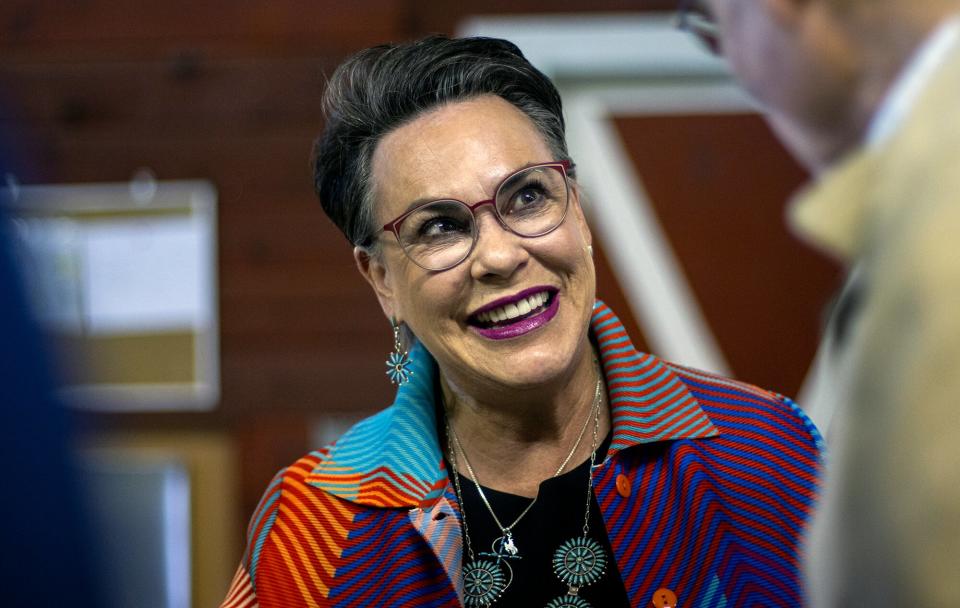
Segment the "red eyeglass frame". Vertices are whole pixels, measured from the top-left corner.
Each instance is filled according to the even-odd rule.
[[[544,167],[559,168],[565,180],[568,176],[568,172],[572,164],[570,160],[562,160],[534,164],[523,167],[513,172],[500,181],[494,191],[494,197],[476,202],[472,205],[455,198],[444,198],[427,201],[409,209],[393,220],[383,225],[381,230],[391,232],[397,237],[399,244],[399,227],[405,219],[423,207],[442,201],[451,201],[461,203],[469,209],[476,223],[476,214],[475,210],[484,205],[491,204],[496,209],[496,197],[503,185],[520,173],[530,169]],[[506,230],[517,234],[503,223],[500,213],[496,211],[495,215]],[[567,204],[569,204],[569,183],[567,184],[568,196]],[[565,219],[566,209],[560,223]],[[541,236],[550,232],[548,232],[533,236]]]

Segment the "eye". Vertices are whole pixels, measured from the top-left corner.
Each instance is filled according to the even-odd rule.
[[[419,208],[404,220],[401,226],[399,236],[401,241],[405,246],[417,244],[424,245],[434,245],[462,239],[465,235],[468,239],[474,230],[472,216],[469,210],[464,204],[457,201],[438,201]]]
[[[518,206],[526,206],[536,203],[543,199],[544,193],[542,187],[536,186],[538,187],[528,187],[520,191],[517,196]]]
[[[452,234],[457,234],[469,232],[469,226],[455,218],[447,216],[436,216],[431,218],[425,219],[418,225],[416,233],[419,239],[430,239]]]
[[[501,211],[502,214],[522,213],[537,209],[543,205],[548,199],[548,194],[546,189],[540,182],[531,182],[524,185],[515,191],[506,203]]]

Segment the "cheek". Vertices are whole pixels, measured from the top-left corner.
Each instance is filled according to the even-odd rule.
[[[460,310],[460,295],[463,291],[462,267],[457,267],[448,271],[437,273],[429,273],[420,269],[408,273],[401,279],[403,285],[399,292],[400,299],[411,323],[415,325],[414,332],[429,332],[438,321],[442,321],[452,317]]]
[[[579,281],[589,280],[593,273],[593,260],[587,248],[590,241],[589,232],[585,232],[581,224],[572,222],[560,231],[551,235],[536,248],[534,255],[539,258],[544,265],[566,274],[575,275]]]
[[[585,247],[592,244],[592,234],[580,203],[579,194],[574,202],[572,200],[571,209],[567,212],[570,216],[569,220],[575,224],[580,240],[581,246]]]
[[[760,101],[766,103],[774,81],[778,78],[777,74],[783,72],[782,59],[782,38],[774,26],[756,6],[746,6],[740,2],[725,3],[724,10],[718,16],[721,32],[721,40],[722,52],[736,76],[744,88]]]
[[[431,299],[422,297],[422,293],[430,282],[430,276],[424,271],[404,258],[393,259],[390,265],[389,279],[394,302],[397,309],[396,314],[412,327],[416,332],[417,317],[423,314],[425,304]]]

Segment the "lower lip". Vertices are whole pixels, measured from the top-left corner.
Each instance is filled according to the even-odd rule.
[[[474,328],[480,335],[486,338],[496,340],[502,340],[514,338],[527,334],[541,327],[549,322],[557,313],[559,306],[559,294],[555,293],[551,299],[550,303],[546,309],[539,313],[510,324],[491,328]]]

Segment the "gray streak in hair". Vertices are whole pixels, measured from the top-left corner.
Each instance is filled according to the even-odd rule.
[[[452,39],[434,35],[412,43],[378,46],[361,51],[339,66],[331,77],[324,95],[325,129],[314,145],[313,164],[315,190],[326,213],[352,243],[376,254],[377,247],[371,163],[375,149],[385,135],[430,110],[443,105],[484,95],[497,95],[518,108],[533,122],[558,160],[569,160],[564,135],[565,128],[559,94],[550,80],[526,60],[518,48],[508,41],[489,38]]]

